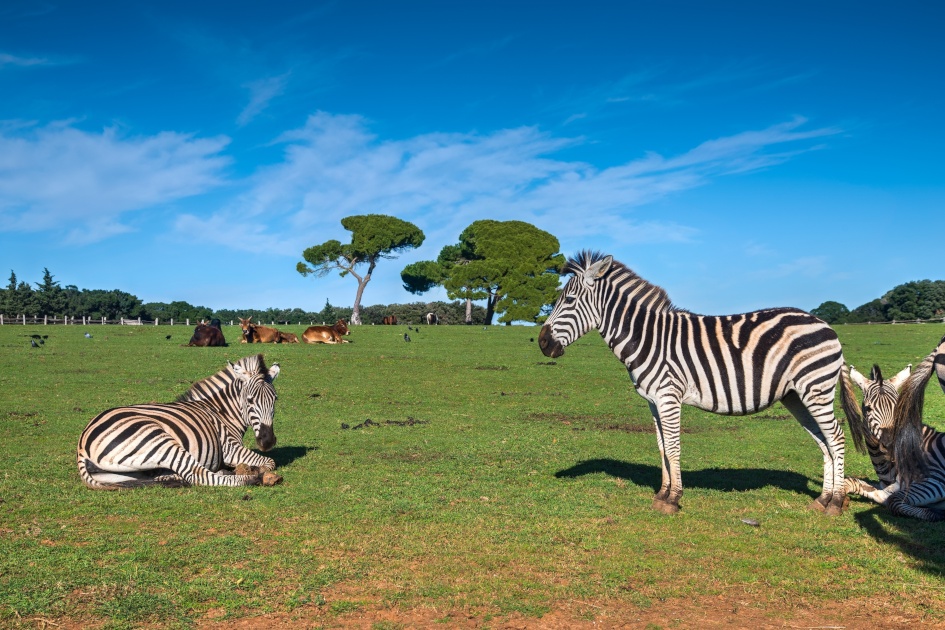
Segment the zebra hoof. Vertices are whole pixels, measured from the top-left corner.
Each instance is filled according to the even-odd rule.
[[[283,478],[279,475],[272,472],[267,471],[262,474],[261,482],[263,486],[274,486],[282,482]]]
[[[242,476],[257,475],[259,474],[259,468],[243,463],[238,463],[234,470],[234,474]]]
[[[826,506],[818,500],[813,500],[808,506],[809,509],[823,513],[826,512]]]
[[[674,514],[679,512],[681,508],[678,504],[672,503],[659,499],[653,499],[652,508],[664,514]]]
[[[833,504],[829,504],[824,510],[824,513],[829,516],[838,516],[843,513],[843,509]]]

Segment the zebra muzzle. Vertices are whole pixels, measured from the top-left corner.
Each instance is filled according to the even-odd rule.
[[[544,355],[551,358],[557,358],[564,354],[564,347],[561,343],[554,339],[552,334],[551,329],[548,325],[544,325],[540,332],[538,340],[539,346]]]
[[[256,442],[261,451],[267,451],[274,447],[277,441],[276,437],[271,426],[265,425],[261,425],[257,434],[256,435]]]

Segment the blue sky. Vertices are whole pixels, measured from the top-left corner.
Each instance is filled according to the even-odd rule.
[[[366,305],[444,298],[435,290],[420,298],[403,290],[398,273],[409,262],[433,258],[474,220],[525,220],[557,236],[567,256],[585,248],[608,252],[666,290],[678,307],[720,315],[771,306],[813,308],[830,299],[854,308],[909,280],[943,278],[937,241],[945,231],[945,36],[945,5],[934,2],[507,2],[53,2],[8,0],[0,6],[0,274],[38,283],[46,266],[63,286],[130,291],[146,302],[181,300],[213,308],[304,308],[352,304],[357,284],[349,277],[304,278],[294,270],[304,248],[330,239],[347,240],[341,217],[382,212],[413,222],[427,234],[423,247],[379,265],[362,301]]]

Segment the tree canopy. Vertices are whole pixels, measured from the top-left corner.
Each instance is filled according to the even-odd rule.
[[[811,314],[832,325],[837,324],[845,323],[850,313],[849,309],[844,305],[835,301],[826,301],[816,308],[811,310]]]
[[[304,276],[312,275],[323,277],[332,271],[338,271],[341,277],[351,274],[359,283],[352,310],[351,324],[361,324],[360,304],[363,293],[378,262],[382,259],[389,259],[408,249],[419,247],[425,239],[424,233],[413,224],[391,216],[374,214],[345,217],[341,220],[342,226],[352,232],[351,243],[343,244],[337,240],[330,240],[318,245],[307,248],[302,255],[305,261],[297,264],[297,271]],[[355,269],[364,264],[368,265],[366,272],[361,276]]]
[[[450,299],[466,299],[468,305],[474,300],[486,300],[486,323],[491,324],[494,313],[503,313],[498,321],[509,324],[514,321],[542,322],[544,309],[554,301],[559,279],[558,273],[565,262],[564,256],[559,253],[559,242],[554,236],[530,224],[519,221],[480,220],[473,223],[460,234],[459,243],[444,247],[436,261],[421,261],[407,266],[401,274],[405,289],[419,294],[439,285],[445,288]]]
[[[850,310],[842,304],[832,301],[825,302],[810,312],[831,324],[921,320],[927,320],[945,317],[945,280],[926,280],[907,282],[896,286],[882,296]]]

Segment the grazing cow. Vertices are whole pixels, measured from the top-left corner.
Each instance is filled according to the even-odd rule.
[[[427,325],[438,325],[438,315],[434,312],[430,312],[425,315]]]
[[[393,315],[383,317],[382,322],[383,325],[396,325],[398,322],[397,316]]]
[[[244,319],[240,317],[240,325],[242,329],[243,336],[240,343],[279,343],[281,340],[281,332],[274,328],[257,325],[252,323],[252,317]]]
[[[302,339],[307,343],[313,344],[322,343],[331,344],[348,343],[350,342],[342,338],[343,336],[351,334],[344,319],[339,319],[333,326],[311,326],[303,332]]]
[[[298,336],[292,333],[286,333],[279,331],[280,339],[280,343],[299,343]]]
[[[202,323],[197,326],[189,343],[185,347],[194,347],[227,346],[221,327],[220,319],[213,318],[209,324]]]

